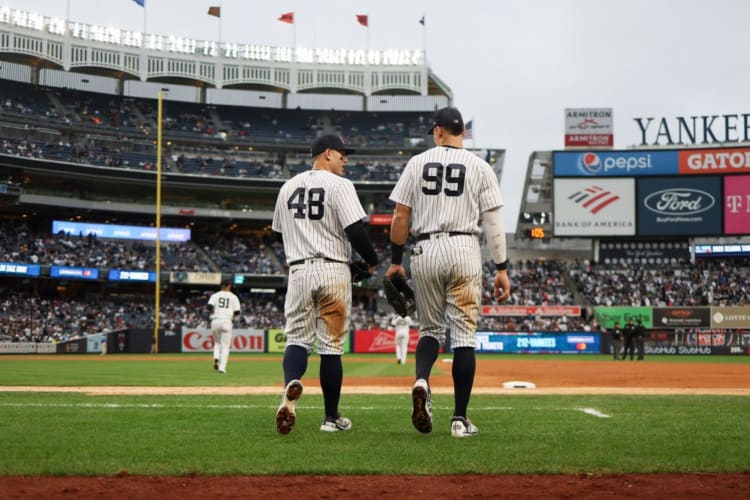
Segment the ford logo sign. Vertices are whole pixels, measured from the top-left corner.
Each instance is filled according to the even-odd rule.
[[[645,197],[644,204],[648,209],[662,215],[693,215],[708,211],[716,204],[716,200],[711,194],[697,189],[687,188],[671,188],[654,192]]]

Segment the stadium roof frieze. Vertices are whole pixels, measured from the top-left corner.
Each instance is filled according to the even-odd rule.
[[[63,70],[105,74],[125,80],[157,81],[161,79],[175,79],[217,89],[246,85],[253,85],[293,94],[314,90],[332,89],[368,96],[386,92],[403,92],[421,96],[440,95],[451,97],[451,90],[429,70],[422,49],[357,49],[314,47],[280,47],[263,44],[223,42],[124,30],[116,27],[93,25],[43,15],[2,6],[0,10],[0,56],[9,60],[27,59],[28,63],[57,66]]]

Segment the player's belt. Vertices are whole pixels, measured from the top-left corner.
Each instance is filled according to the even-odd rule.
[[[314,257],[316,258],[301,259],[289,262],[289,266],[299,265],[301,264],[319,262],[327,262],[340,263],[345,264],[345,262],[333,259],[322,257]]]
[[[422,241],[430,239],[434,239],[447,236],[451,237],[456,236],[474,236],[474,233],[464,232],[450,231],[452,232],[444,232],[424,233],[416,236],[416,241]]]

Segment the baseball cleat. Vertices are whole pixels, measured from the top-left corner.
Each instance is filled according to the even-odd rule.
[[[425,379],[420,378],[414,384],[412,390],[412,399],[413,403],[412,418],[412,423],[417,430],[422,433],[430,433],[432,430],[431,396],[429,386]]]
[[[350,430],[352,426],[350,419],[338,415],[335,419],[332,417],[326,417],[321,425],[320,430],[325,432],[329,432],[346,431]]]
[[[451,422],[451,435],[454,437],[469,437],[478,435],[479,431],[477,427],[469,420],[466,418],[453,416]]]
[[[276,414],[276,428],[279,433],[285,435],[291,431],[296,422],[296,414],[295,410],[296,402],[301,396],[303,391],[303,384],[298,380],[292,380],[287,385],[284,390],[281,403]]]
[[[218,359],[214,359],[214,361],[213,366],[214,370],[218,370],[219,361]]]

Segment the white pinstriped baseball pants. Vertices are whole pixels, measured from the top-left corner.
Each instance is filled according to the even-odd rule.
[[[411,272],[415,288],[416,303],[420,328],[420,336],[433,336],[443,345],[446,335],[446,327],[450,330],[451,348],[462,347],[476,347],[476,336],[477,320],[481,298],[482,272],[481,251],[478,238],[471,235],[461,235],[451,236],[444,233],[429,240],[419,241],[416,246],[421,247],[421,254],[411,255]]]
[[[316,338],[318,342],[318,353],[322,355],[343,355],[343,345],[349,329],[352,294],[349,264],[327,261],[320,259],[307,259],[304,263],[290,266],[285,307],[286,322],[285,331],[287,340],[286,345],[296,345],[304,347],[309,355],[313,351]]]

